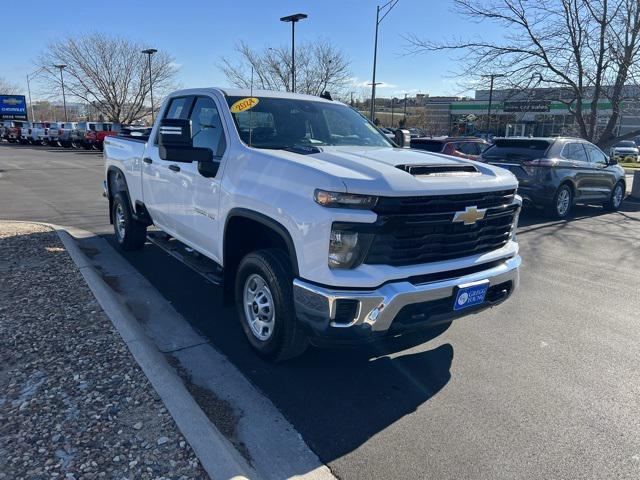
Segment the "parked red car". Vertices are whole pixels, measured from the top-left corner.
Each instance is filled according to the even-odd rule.
[[[439,138],[424,137],[420,138],[412,138],[409,146],[413,149],[425,150],[430,152],[441,153],[449,155],[474,160],[478,160],[480,155],[490,144],[483,139],[472,137],[441,137]]]
[[[84,137],[84,142],[88,147],[100,150],[103,150],[104,139],[109,136],[117,136],[121,129],[121,125],[110,122],[95,123],[95,130],[87,130]]]

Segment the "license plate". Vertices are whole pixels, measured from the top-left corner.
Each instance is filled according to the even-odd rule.
[[[464,309],[470,307],[479,305],[483,303],[489,286],[489,281],[485,279],[485,281],[462,285],[459,286],[455,297],[453,308],[455,311]]]

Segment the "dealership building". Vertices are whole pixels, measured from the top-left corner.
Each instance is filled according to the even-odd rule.
[[[529,90],[496,90],[492,91],[491,118],[488,117],[490,90],[477,90],[473,100],[463,99],[453,101],[438,101],[434,98],[415,99],[424,106],[428,120],[426,126],[430,134],[439,134],[448,132],[452,134],[474,134],[487,131],[499,136],[568,136],[577,135],[578,131],[574,116],[569,109],[570,92],[562,89],[541,88]],[[614,134],[621,135],[640,129],[640,88],[633,86],[626,86],[623,93],[624,98],[621,115],[614,129]],[[596,124],[600,128],[604,128],[612,114],[611,103],[602,99],[598,104]],[[590,101],[586,101],[585,109],[590,111]]]

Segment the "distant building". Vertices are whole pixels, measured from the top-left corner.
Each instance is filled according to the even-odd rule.
[[[493,90],[490,119],[488,115],[489,103],[489,90],[476,90],[474,100],[451,103],[451,120],[455,133],[468,134],[487,131],[499,136],[550,136],[577,135],[578,131],[574,116],[569,109],[571,94],[567,89],[551,88],[540,88],[528,90]],[[623,102],[621,115],[614,131],[614,135],[623,135],[640,128],[640,90],[637,86],[626,86],[624,96],[631,99]],[[596,124],[599,128],[604,128],[612,113],[612,104],[605,100],[598,101]]]

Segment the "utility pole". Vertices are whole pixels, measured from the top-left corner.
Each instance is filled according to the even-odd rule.
[[[405,93],[404,96],[404,115],[405,121],[406,123],[407,109],[407,93]]]
[[[375,111],[374,100],[372,97],[370,108],[371,106],[370,117],[371,122],[375,122]],[[366,85],[372,85],[373,92],[375,95],[375,85],[383,83],[384,82],[378,82],[375,84],[369,83]]]
[[[376,7],[376,19],[374,43],[373,72],[371,85],[372,87],[371,100],[370,119],[373,123],[375,114],[376,84],[377,86],[376,79],[377,53],[379,25],[400,0],[390,0],[381,7],[379,6]],[[380,18],[380,12],[384,10],[385,8],[386,10]]]
[[[152,72],[151,63],[151,59],[152,55],[156,53],[158,49],[147,49],[140,52],[148,56],[148,66],[150,86],[151,111],[152,119],[152,123],[155,123],[154,112],[153,86]]]
[[[63,103],[65,122],[68,122],[67,110],[66,105],[66,101],[64,84],[63,73],[63,69],[67,66],[63,64],[53,65],[60,70],[60,76],[62,89]]]
[[[504,74],[490,74],[488,75],[482,75],[481,78],[490,78],[490,83],[489,98],[487,118],[487,137],[489,134],[491,123],[491,117],[492,101],[494,81],[495,78],[504,77]]]
[[[394,99],[392,96],[391,101],[391,127],[393,127],[394,123]]]
[[[291,58],[292,92],[295,93],[296,91],[295,61],[295,24],[299,21],[308,18],[308,15],[300,13],[279,18],[282,22],[290,22],[292,26],[292,45]]]

